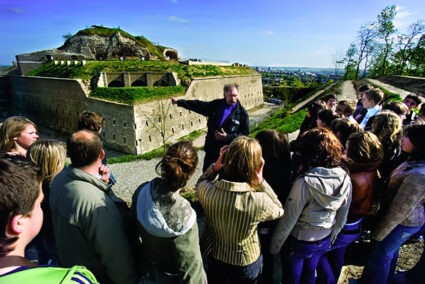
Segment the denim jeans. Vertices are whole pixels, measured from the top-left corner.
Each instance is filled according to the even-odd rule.
[[[409,237],[413,235],[421,229],[421,226],[413,227],[398,225],[381,241],[377,241],[374,246],[371,259],[369,260],[364,269],[360,283],[368,283],[384,284],[391,283],[396,266],[400,247]]]
[[[248,265],[244,266],[239,266],[231,265],[215,259],[211,257],[208,258],[208,271],[207,273],[208,283],[212,284],[235,283],[241,283],[247,284],[249,283],[256,284],[261,276],[263,263],[263,258],[261,254],[256,261]]]
[[[330,236],[327,237],[319,241],[313,242],[300,241],[291,236],[288,240],[289,242],[288,246],[289,246],[288,252],[284,253],[283,270],[283,283],[315,283],[315,271],[321,256],[329,250],[330,246]]]
[[[328,284],[337,283],[339,277],[344,263],[344,255],[347,247],[359,238],[361,233],[360,231],[361,227],[362,218],[357,221],[352,223],[345,224],[343,228],[328,252],[322,256],[318,265],[317,272],[318,272],[317,283]]]

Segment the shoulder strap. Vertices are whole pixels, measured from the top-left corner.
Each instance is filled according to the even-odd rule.
[[[0,277],[0,283],[15,284],[27,283],[38,284],[59,284],[57,283],[66,284],[75,284],[79,283],[88,284],[95,284],[99,283],[94,276],[89,270],[82,266],[74,266],[71,268],[47,267],[36,267],[27,269],[13,273]]]

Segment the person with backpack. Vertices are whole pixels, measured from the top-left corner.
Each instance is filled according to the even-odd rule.
[[[43,212],[41,208],[41,204],[44,197],[41,187],[41,181],[42,177],[39,173],[38,168],[33,165],[30,161],[25,160],[18,156],[2,156],[0,159],[0,224],[1,228],[0,233],[0,283],[14,284],[23,283],[31,283],[35,284],[39,283],[48,284],[52,283],[76,284],[80,283],[87,284],[93,284],[98,283],[96,279],[90,271],[81,266],[74,266],[70,268],[50,267],[38,267],[24,257],[25,248],[40,231],[43,221]]]

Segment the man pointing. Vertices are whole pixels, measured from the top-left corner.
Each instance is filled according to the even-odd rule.
[[[224,86],[224,98],[211,101],[208,102],[196,100],[187,100],[170,98],[172,103],[184,108],[195,112],[209,118],[207,123],[208,129],[204,149],[206,153],[204,160],[203,171],[214,162],[216,161],[219,155],[219,151],[222,146],[230,144],[232,140],[239,136],[249,134],[249,120],[248,113],[238,100],[238,84],[228,84]]]

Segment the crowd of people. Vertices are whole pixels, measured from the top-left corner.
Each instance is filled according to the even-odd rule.
[[[281,259],[282,283],[337,283],[345,260],[347,248],[369,231],[373,239],[373,248],[359,283],[423,283],[422,271],[425,267],[425,253],[414,268],[404,273],[395,273],[399,249],[410,238],[419,238],[425,227],[425,110],[423,105],[417,114],[421,98],[411,93],[401,102],[385,102],[382,91],[367,85],[359,87],[359,101],[337,101],[336,95],[329,95],[308,105],[308,113],[301,126],[299,136],[289,144],[286,134],[271,129],[258,132],[254,138],[248,137],[248,115],[238,100],[238,85],[232,84],[224,86],[224,99],[208,102],[171,99],[171,103],[196,111],[208,117],[207,160],[195,188],[202,210],[195,211],[190,202],[179,194],[194,173],[198,162],[198,152],[190,141],[180,141],[170,146],[156,167],[159,177],[143,182],[135,191],[130,208],[113,191],[116,181],[106,162],[101,134],[103,119],[99,113],[85,111],[80,117],[78,124],[79,130],[71,134],[66,144],[55,140],[39,139],[36,125],[27,118],[19,116],[10,117],[0,126],[0,283],[140,283],[142,278],[158,283],[273,283],[277,254]],[[30,247],[37,252],[37,265],[27,259]],[[205,216],[206,224],[201,233],[198,227],[199,213]],[[70,165],[64,165],[67,155],[71,161]]]

